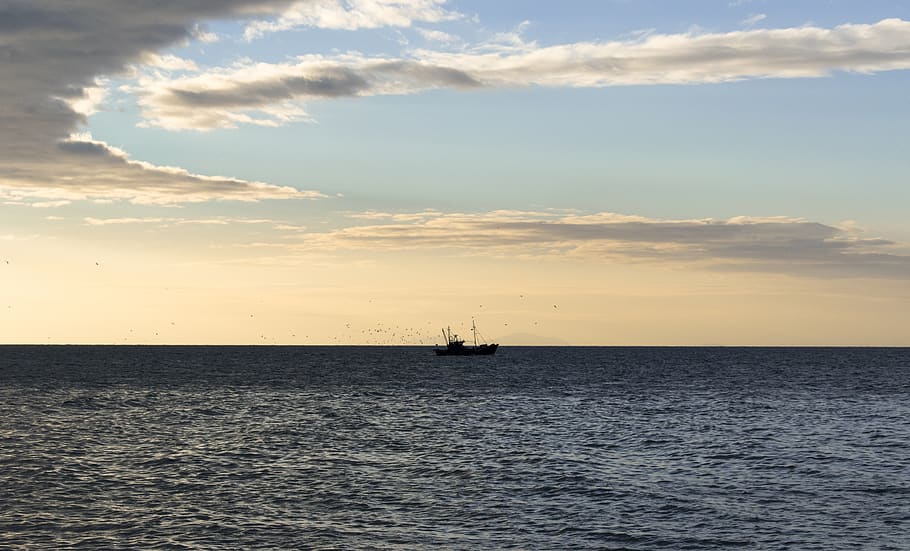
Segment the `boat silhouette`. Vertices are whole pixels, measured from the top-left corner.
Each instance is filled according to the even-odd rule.
[[[438,346],[434,349],[436,356],[445,356],[449,355],[456,356],[493,355],[498,350],[499,344],[478,344],[477,337],[476,323],[472,320],[472,330],[474,343],[472,347],[465,346],[465,339],[460,339],[458,335],[452,333],[451,328],[441,330],[446,341],[446,348],[439,348]]]

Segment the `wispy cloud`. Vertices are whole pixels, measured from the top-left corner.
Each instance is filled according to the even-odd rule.
[[[31,207],[36,208],[56,208],[64,206],[71,204],[71,201],[67,200],[58,200],[56,201],[44,201],[34,202],[30,204]]]
[[[758,23],[766,19],[768,15],[761,13],[751,14],[741,21],[744,27],[752,27]]]
[[[294,188],[232,178],[194,174],[179,167],[159,166],[140,161],[131,160],[124,151],[82,134],[57,143],[58,158],[66,162],[67,170],[64,174],[55,166],[35,168],[32,175],[41,174],[40,185],[34,185],[28,192],[28,196],[72,200],[99,197],[129,201],[138,204],[160,204],[189,203],[225,199],[240,201],[255,201],[263,199],[324,198],[322,193],[310,191],[300,191]],[[81,183],[75,190],[71,184],[74,180]],[[0,189],[4,181],[0,177]]]
[[[613,261],[658,263],[695,266],[707,269],[781,273],[817,277],[866,277],[910,279],[910,250],[886,239],[862,236],[853,226],[841,227],[786,217],[736,217],[725,219],[666,220],[612,213],[570,214],[551,212],[499,211],[477,214],[424,211],[398,214],[370,212],[352,217],[370,222],[326,232],[307,232],[288,236],[291,241],[283,247],[296,251],[361,250],[378,251],[447,251],[452,254],[597,259]]]
[[[445,9],[446,0],[307,0],[296,2],[288,8],[275,20],[257,20],[247,25],[244,31],[244,36],[248,41],[270,33],[284,31],[300,27],[311,27],[344,30],[369,29],[384,27],[409,27],[415,22],[426,22],[430,23],[460,18],[459,13]]]
[[[421,28],[416,28],[417,33],[424,39],[430,42],[435,42],[445,45],[454,44],[462,41],[458,36],[438,30]]]
[[[93,226],[122,225],[147,224],[158,224],[168,219],[157,217],[146,217],[142,218],[138,217],[131,217],[109,218],[103,219],[92,217],[85,217],[84,221],[86,225]]]
[[[149,53],[144,58],[142,63],[147,66],[174,71],[196,71],[198,68],[194,61],[187,59],[178,57],[171,54],[163,55],[153,53]]]
[[[221,216],[223,217],[199,218],[161,217],[123,217],[107,218],[87,217],[83,218],[84,225],[97,227],[108,226],[141,225],[148,225],[163,228],[186,226],[216,226],[239,225],[268,225],[278,231],[302,231],[304,227],[277,220]]]
[[[520,29],[507,37],[459,52],[419,50],[404,58],[370,57],[359,54],[303,56],[292,62],[273,64],[247,62],[194,75],[171,78],[146,78],[135,89],[147,124],[166,128],[207,130],[244,124],[279,125],[308,118],[303,108],[304,102],[344,97],[415,93],[434,88],[478,89],[536,86],[559,87],[593,87],[727,82],[755,78],[806,78],[827,76],[836,71],[869,73],[910,68],[910,21],[887,19],[874,24],[849,24],[831,28],[808,27],[749,30],[725,33],[659,35],[651,33],[633,40],[599,43],[588,42],[543,47],[523,41]]]

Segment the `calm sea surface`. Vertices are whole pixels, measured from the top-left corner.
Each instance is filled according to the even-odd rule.
[[[502,348],[494,358],[436,358],[429,348],[292,347],[32,347],[0,346],[0,548],[299,549],[910,549],[910,349],[616,348]]]

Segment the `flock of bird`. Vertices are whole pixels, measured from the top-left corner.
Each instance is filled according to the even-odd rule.
[[[394,325],[378,322],[374,325],[360,328],[352,327],[352,322],[344,323],[344,330],[330,338],[331,342],[323,344],[345,344],[357,342],[369,345],[416,345],[433,344],[439,341],[436,337],[442,335],[433,328],[432,322],[427,322],[427,327],[417,327]],[[302,339],[295,333],[291,332],[286,335],[267,335],[262,333],[258,334],[257,341],[261,343],[284,344],[290,341],[295,344],[305,343],[310,339],[309,335],[303,335]],[[136,336],[133,329],[128,329],[128,335],[123,337],[123,342],[128,342]],[[161,330],[153,331],[155,337],[161,337]],[[169,326],[177,327],[176,321],[170,321]],[[249,319],[256,319],[254,313],[249,313]],[[140,337],[135,342],[148,342]],[[95,266],[101,269],[101,263],[96,261]],[[4,263],[9,266],[10,261],[5,258]],[[509,322],[504,322],[503,327],[509,327]],[[537,326],[539,321],[535,320],[532,325]],[[479,303],[478,308],[483,309],[484,305]],[[524,299],[524,295],[520,293],[519,298]],[[553,309],[558,309],[558,305],[554,304]],[[12,309],[12,305],[8,305],[6,309]],[[369,299],[369,303],[373,303],[373,299]]]

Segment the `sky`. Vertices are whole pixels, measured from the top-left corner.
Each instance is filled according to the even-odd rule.
[[[110,0],[0,0],[0,343],[229,344],[425,344],[442,343],[441,326],[469,337],[472,319],[485,339],[507,345],[843,345],[910,346],[910,102],[910,1],[878,0],[568,0],[559,2],[452,0],[174,0],[149,2]]]

